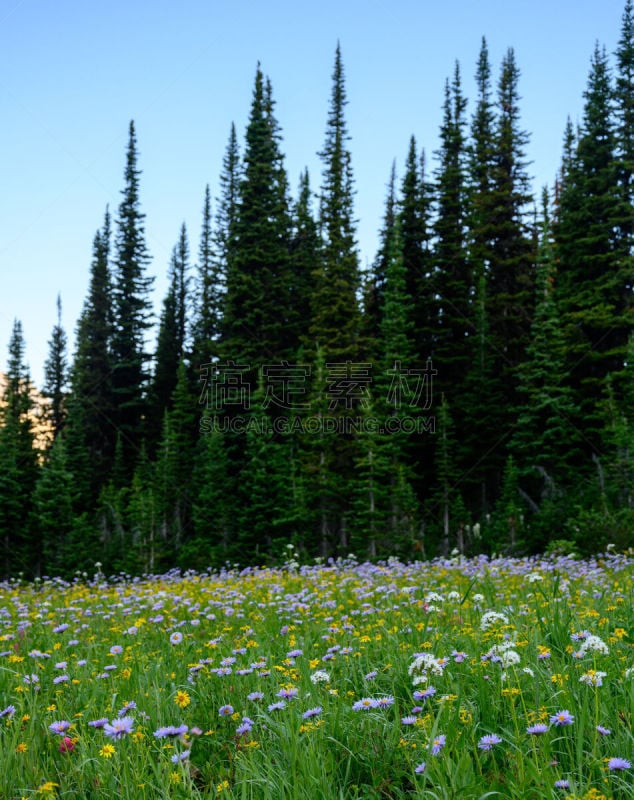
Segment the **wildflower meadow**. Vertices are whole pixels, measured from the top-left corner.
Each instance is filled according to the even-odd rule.
[[[143,798],[247,798],[339,800],[346,798],[483,798],[621,800],[633,797],[634,619],[633,554],[578,560],[563,557],[447,559],[430,562],[363,564],[352,558],[301,567],[292,557],[281,567],[179,573],[133,578],[126,575],[0,584],[0,799],[58,798],[139,800]]]

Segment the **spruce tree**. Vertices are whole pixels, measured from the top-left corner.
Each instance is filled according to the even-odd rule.
[[[292,234],[290,244],[291,272],[291,283],[289,297],[289,325],[292,332],[292,337],[302,348],[307,343],[309,329],[311,300],[314,284],[314,271],[319,259],[320,244],[317,226],[312,209],[312,193],[308,170],[304,170],[300,177],[298,196],[292,210]]]
[[[279,130],[273,112],[272,90],[258,66],[249,121],[247,128],[243,170],[239,190],[239,200],[231,233],[235,239],[230,245],[228,254],[227,289],[223,327],[222,356],[238,361],[244,361],[253,369],[268,361],[292,356],[298,344],[287,329],[286,315],[289,305],[289,294],[291,283],[289,247],[291,227],[286,175],[279,146]]]
[[[48,410],[48,418],[54,440],[60,434],[65,424],[66,412],[65,402],[68,377],[67,348],[66,334],[61,322],[61,298],[58,294],[57,303],[57,322],[53,329],[49,343],[49,354],[44,368],[45,380],[42,394],[51,402]]]
[[[31,541],[29,523],[33,500],[32,496],[38,474],[38,457],[34,442],[32,386],[28,367],[24,360],[25,345],[21,322],[15,319],[9,344],[9,356],[6,373],[6,384],[0,408],[0,525],[3,576],[7,578],[15,575],[21,570],[33,574],[35,566],[33,552],[37,553],[39,549],[37,540]]]
[[[323,351],[326,361],[341,361],[357,358],[360,315],[357,299],[360,281],[353,203],[354,195],[351,156],[348,146],[349,137],[345,113],[347,102],[341,49],[338,44],[336,51],[325,143],[320,155],[323,165],[323,177],[320,195],[319,226],[322,242],[321,260],[316,275],[310,331],[313,347],[320,347]]]
[[[123,198],[118,210],[114,277],[113,281],[114,325],[112,340],[112,382],[117,430],[121,437],[125,463],[129,465],[130,471],[138,456],[143,433],[142,422],[147,411],[146,394],[149,375],[148,366],[149,356],[146,345],[146,333],[150,326],[151,305],[150,294],[152,279],[145,274],[149,256],[145,242],[144,221],[145,216],[140,210],[138,157],[135,127],[132,121],[129,127],[129,137],[124,178]]]
[[[76,347],[71,372],[66,431],[66,453],[70,471],[74,474],[78,493],[82,499],[78,507],[85,511],[93,506],[102,483],[112,464],[116,439],[116,426],[112,388],[112,362],[111,345],[113,322],[110,300],[112,289],[109,261],[111,232],[109,212],[106,208],[103,228],[96,232],[93,242],[93,255],[88,293],[76,329]]]
[[[439,167],[437,173],[437,214],[435,222],[434,271],[432,282],[436,308],[433,341],[433,357],[438,373],[438,390],[447,394],[456,407],[463,394],[462,385],[469,361],[469,337],[473,332],[473,319],[471,298],[472,280],[466,245],[466,181],[465,118],[466,100],[462,95],[459,65],[456,63],[452,82],[447,81],[445,87],[444,117],[440,133]]]

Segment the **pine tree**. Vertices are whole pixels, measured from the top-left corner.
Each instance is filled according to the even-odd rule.
[[[53,439],[56,439],[64,427],[66,415],[65,401],[68,376],[68,369],[66,348],[67,344],[66,334],[61,323],[61,298],[58,294],[57,303],[57,322],[53,329],[49,343],[49,355],[44,367],[45,380],[42,394],[51,402],[48,411],[48,419],[51,426]]]
[[[607,375],[619,373],[623,368],[628,336],[631,329],[631,261],[618,241],[622,189],[618,187],[611,83],[606,53],[597,47],[594,52],[585,98],[584,114],[574,152],[566,155],[556,228],[557,254],[559,259],[562,317],[576,402],[580,407],[579,427],[583,429],[591,451],[598,447],[602,422],[598,404],[602,396]]]
[[[171,409],[173,393],[176,387],[179,365],[186,355],[188,335],[186,321],[188,316],[189,300],[189,248],[186,227],[182,224],[178,242],[173,249],[169,270],[169,286],[163,305],[160,321],[155,357],[155,366],[150,396],[151,400],[148,425],[148,439],[151,445],[157,440],[160,429],[160,422],[165,411]]]
[[[251,111],[246,133],[244,163],[235,220],[231,234],[235,239],[230,245],[228,255],[227,290],[223,325],[224,333],[222,345],[224,357],[247,363],[253,369],[268,361],[291,356],[297,346],[287,329],[286,315],[289,305],[289,293],[291,282],[289,250],[291,227],[286,175],[279,146],[279,131],[274,115],[271,87],[257,67]]]
[[[357,299],[360,281],[353,206],[353,178],[350,153],[347,144],[349,138],[345,114],[347,100],[341,51],[338,44],[336,51],[332,89],[324,148],[320,154],[323,165],[323,179],[320,196],[319,225],[322,241],[321,259],[316,275],[310,331],[313,348],[321,347],[327,361],[341,361],[357,358],[360,315]]]
[[[72,537],[73,525],[73,476],[68,469],[64,439],[58,436],[54,441],[47,458],[40,472],[33,494],[32,527],[41,543],[39,552],[33,552],[35,574],[39,576],[44,575],[70,577],[76,566]]]
[[[209,186],[206,185],[203,209],[203,217],[199,250],[195,291],[195,310],[192,328],[192,340],[193,366],[198,369],[203,365],[210,362],[221,331],[222,298],[224,289],[220,266],[216,257],[213,236],[211,200]]]
[[[517,427],[512,440],[512,446],[520,471],[537,471],[550,486],[562,485],[570,480],[573,464],[579,463],[578,441],[579,435],[574,422],[576,415],[572,400],[565,363],[565,344],[556,301],[557,287],[557,274],[554,256],[547,190],[544,189],[542,201],[542,227],[536,278],[536,293],[535,312],[531,330],[531,339],[527,348],[527,359],[520,367],[518,392],[522,401],[518,411]]]
[[[424,150],[418,157],[415,137],[411,136],[410,140],[398,207],[398,216],[402,246],[402,256],[406,277],[406,292],[412,302],[411,319],[414,324],[414,352],[419,365],[431,356],[433,345],[433,335],[435,319],[431,275],[433,267],[432,263],[431,240],[432,230],[431,217],[432,195],[433,188],[426,178]]]
[[[290,249],[292,281],[289,296],[289,326],[291,330],[291,338],[299,343],[301,347],[307,343],[310,320],[310,309],[314,283],[313,271],[319,259],[320,244],[317,226],[312,210],[312,195],[308,170],[304,170],[300,177],[298,197],[293,209],[293,226]]]
[[[112,464],[116,438],[116,427],[112,389],[112,368],[111,343],[113,324],[110,297],[112,290],[109,262],[111,232],[109,212],[106,208],[103,228],[95,233],[89,290],[76,328],[76,347],[70,378],[71,391],[68,401],[68,416],[65,429],[68,465],[75,478],[78,495],[82,498],[77,508],[84,510],[92,509],[100,488]]]
[[[32,386],[29,371],[24,359],[25,345],[21,322],[15,320],[9,344],[9,355],[6,374],[6,385],[0,411],[0,526],[3,572],[5,578],[16,575],[19,570],[27,570],[31,574],[34,569],[32,550],[38,551],[38,543],[30,538],[29,519],[32,507],[32,496],[38,474],[38,459],[34,444],[32,424],[33,401],[31,395]]]
[[[142,422],[147,409],[146,398],[149,359],[145,339],[150,323],[151,303],[149,297],[152,281],[145,273],[149,260],[144,231],[144,215],[140,209],[139,187],[140,171],[137,166],[138,158],[135,128],[131,121],[124,177],[123,199],[119,207],[117,221],[115,269],[113,285],[114,325],[112,340],[112,383],[116,414],[117,431],[121,434],[125,460],[131,469],[138,455],[143,433]]]
[[[465,119],[466,99],[462,96],[459,66],[456,62],[453,81],[445,84],[444,118],[440,133],[439,167],[437,174],[437,215],[435,223],[434,271],[432,283],[436,307],[433,356],[438,373],[438,389],[450,396],[455,406],[463,393],[461,388],[469,361],[469,337],[473,332],[473,317],[471,300],[472,278],[466,245],[466,212]]]
[[[490,332],[497,354],[498,367],[506,385],[507,407],[510,411],[514,398],[513,371],[524,358],[529,333],[533,296],[533,284],[532,269],[534,261],[532,230],[526,217],[526,207],[531,201],[525,151],[529,136],[519,127],[519,99],[518,89],[519,73],[513,49],[509,49],[503,59],[498,87],[498,115],[496,120],[494,140],[493,196],[491,200],[495,205],[495,228],[492,232],[487,286]]]

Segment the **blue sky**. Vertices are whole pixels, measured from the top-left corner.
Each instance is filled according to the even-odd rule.
[[[536,189],[553,182],[560,162],[562,136],[567,116],[579,121],[591,55],[597,41],[612,54],[618,41],[624,0],[322,0],[308,4],[300,0],[109,0],[108,4],[75,0],[0,0],[0,371],[6,363],[6,347],[15,317],[23,323],[32,378],[40,385],[59,292],[62,296],[64,325],[72,345],[75,325],[87,291],[92,239],[108,203],[114,213],[119,203],[129,120],[135,119],[142,172],[141,193],[157,310],[164,293],[166,268],[182,222],[187,224],[193,256],[197,252],[204,187],[208,182],[214,197],[232,120],[243,140],[257,61],[271,80],[291,186],[295,192],[301,170],[308,166],[315,191],[321,180],[317,154],[323,143],[336,43],[341,44],[349,103],[347,111],[357,195],[358,238],[362,266],[373,259],[391,162],[395,158],[400,176],[411,133],[432,160],[440,124],[444,82],[459,60],[471,115],[475,95],[473,76],[483,34],[487,38],[496,81],[502,55],[513,46],[520,71],[522,126],[531,135],[528,153]]]

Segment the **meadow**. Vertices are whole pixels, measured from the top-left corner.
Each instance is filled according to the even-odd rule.
[[[298,565],[291,552],[284,566],[141,577],[80,576],[71,583],[53,579],[26,584],[16,580],[0,585],[0,796],[1,800],[188,798],[330,800],[388,798],[624,799],[633,797],[634,619],[634,555],[610,553],[587,561],[570,558],[459,558],[413,563],[360,564],[351,558],[325,564]]]

